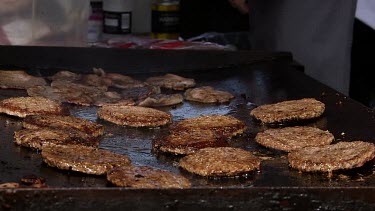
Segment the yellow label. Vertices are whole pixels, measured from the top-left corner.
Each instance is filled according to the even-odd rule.
[[[154,4],[152,6],[152,10],[156,11],[169,12],[174,11],[178,11],[180,7],[179,4],[166,5],[162,5]]]
[[[152,38],[159,39],[170,39],[177,40],[179,36],[179,33],[152,33]]]

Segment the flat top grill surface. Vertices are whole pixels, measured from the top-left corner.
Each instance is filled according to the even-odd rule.
[[[337,171],[330,177],[324,173],[303,173],[289,168],[285,152],[265,148],[254,142],[254,138],[257,133],[271,127],[280,127],[280,125],[265,126],[254,120],[249,114],[250,110],[259,105],[304,98],[315,98],[326,104],[326,110],[323,116],[315,120],[295,123],[289,125],[308,125],[317,127],[324,130],[329,130],[335,137],[335,142],[359,140],[375,142],[375,126],[374,113],[360,104],[308,77],[287,64],[276,62],[267,62],[258,64],[234,66],[225,68],[213,68],[179,72],[174,70],[170,72],[186,77],[193,78],[198,82],[196,87],[208,85],[220,90],[229,91],[237,97],[228,104],[203,104],[185,101],[182,105],[159,108],[172,114],[175,121],[202,115],[219,114],[232,116],[244,121],[249,129],[244,134],[230,141],[230,145],[252,151],[254,154],[269,159],[262,161],[261,170],[250,174],[246,177],[215,179],[201,177],[193,175],[178,168],[178,156],[151,153],[151,143],[153,139],[167,133],[167,127],[152,129],[122,127],[97,119],[96,114],[97,107],[86,107],[67,105],[73,115],[79,117],[99,122],[105,126],[105,134],[99,147],[105,149],[129,156],[133,165],[145,165],[167,170],[184,176],[191,180],[194,188],[240,188],[263,187],[322,187],[326,188],[339,187],[375,187],[374,161],[368,162],[365,166],[351,170]],[[72,187],[90,188],[114,187],[106,181],[105,176],[94,176],[68,171],[63,171],[50,167],[43,163],[39,152],[15,145],[13,141],[13,131],[21,129],[22,119],[0,115],[0,183],[11,182],[18,182],[21,177],[32,174],[45,178],[46,184],[52,188]],[[16,96],[26,96],[26,92],[21,90],[0,90],[0,99]],[[133,73],[128,71],[124,74],[143,80],[150,76],[161,75],[166,73]],[[37,73],[45,76],[53,74],[56,70],[42,69]],[[166,93],[182,93],[177,91],[170,91],[162,90]]]

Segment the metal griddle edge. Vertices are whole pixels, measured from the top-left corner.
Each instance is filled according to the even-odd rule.
[[[92,67],[101,67],[106,70],[144,77],[169,72],[194,77],[202,84],[215,85],[234,93],[239,100],[232,105],[239,118],[247,118],[245,112],[257,105],[307,97],[314,97],[322,101],[328,106],[323,118],[306,124],[328,129],[340,140],[359,139],[369,141],[375,141],[375,116],[373,112],[359,103],[314,80],[303,74],[303,67],[294,62],[291,53],[283,52],[240,51],[187,51],[89,48],[2,46],[0,50],[0,68],[5,69],[26,69],[33,74],[43,74],[47,71],[66,69],[82,72],[91,72]],[[130,210],[195,210],[199,209],[234,210],[373,210],[375,206],[375,178],[372,173],[375,169],[373,161],[358,170],[338,173],[332,178],[328,178],[324,175],[309,174],[303,175],[299,172],[289,170],[283,158],[284,154],[261,148],[260,152],[272,154],[279,158],[263,166],[263,174],[247,185],[236,185],[211,181],[214,185],[200,185],[187,189],[135,189],[110,187],[53,187],[42,189],[14,189],[0,190],[0,210],[113,210],[117,209]],[[246,135],[251,138],[241,141],[245,142],[254,137],[257,131],[265,129],[249,118],[246,122],[250,128]],[[0,162],[0,178],[12,175],[12,167]],[[3,116],[0,130],[7,130],[4,124],[18,122]],[[13,96],[14,92],[1,92],[0,97]],[[72,174],[70,179],[75,182],[77,175]],[[5,154],[0,155],[0,161],[4,159]],[[250,145],[250,148],[258,146]]]

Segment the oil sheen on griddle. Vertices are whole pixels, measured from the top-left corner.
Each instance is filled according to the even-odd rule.
[[[158,39],[177,39],[179,36],[179,28],[180,16],[179,12],[180,6],[179,0],[154,0],[152,7],[152,37]]]

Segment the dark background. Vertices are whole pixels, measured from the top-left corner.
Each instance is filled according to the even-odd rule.
[[[227,32],[248,31],[249,27],[249,22],[247,14],[241,14],[234,8],[228,3],[228,0],[181,0],[180,4],[181,6],[181,35],[183,38],[187,38],[195,36],[207,32],[215,31],[216,32]]]
[[[375,31],[367,25],[356,19],[354,25],[353,37],[352,56],[351,80],[350,89],[350,97],[374,109],[375,109],[375,57],[372,51],[375,49]]]

